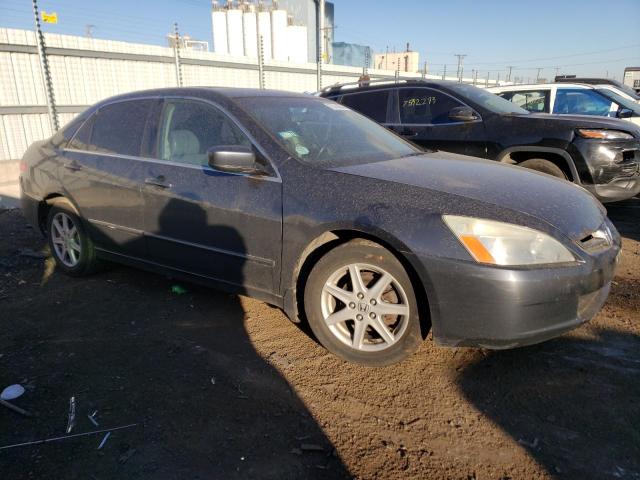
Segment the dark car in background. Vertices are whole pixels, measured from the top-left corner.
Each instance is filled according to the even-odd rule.
[[[366,85],[338,85],[326,88],[318,94],[362,113],[427,150],[440,150],[489,159],[532,169],[574,182],[588,190],[603,202],[620,201],[634,196],[640,192],[640,128],[630,123],[615,119],[582,116],[533,114],[496,95],[474,86],[453,82],[416,80],[397,82],[372,82]]]
[[[247,89],[182,88],[147,91],[107,99],[90,108],[49,139],[31,144],[21,163],[21,183],[24,215],[45,233],[59,270],[79,276],[95,270],[101,260],[115,261],[253,296],[281,308],[295,321],[306,318],[319,342],[344,359],[371,365],[383,365],[399,361],[415,350],[431,327],[437,343],[506,348],[543,341],[591,320],[607,298],[620,246],[620,238],[601,205],[590,194],[572,184],[533,171],[443,152],[427,153],[361,115],[333,101],[307,95]]]

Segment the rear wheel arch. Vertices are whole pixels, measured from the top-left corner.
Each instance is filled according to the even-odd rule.
[[[407,255],[402,252],[407,250],[401,246],[400,242],[393,243],[385,240],[376,235],[359,230],[347,229],[337,229],[324,232],[309,243],[297,260],[292,279],[290,305],[291,311],[287,311],[295,322],[304,321],[304,290],[310,273],[316,263],[327,253],[337,247],[351,241],[360,241],[365,244],[384,248],[393,254],[403,266],[411,282],[417,300],[423,336],[425,338],[431,327],[431,313],[426,289],[416,268]]]
[[[561,149],[546,147],[513,147],[515,148],[505,150],[497,157],[500,162],[514,165],[518,165],[528,160],[539,159],[548,161],[560,168],[568,180],[578,184],[581,183],[577,168],[569,153]]]
[[[46,224],[49,212],[52,206],[59,204],[64,204],[69,206],[75,214],[82,218],[76,205],[67,197],[60,193],[51,193],[45,196],[38,206],[38,223],[42,232],[46,232]]]

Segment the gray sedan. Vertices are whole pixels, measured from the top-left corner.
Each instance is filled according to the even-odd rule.
[[[345,360],[371,365],[384,365],[399,361],[413,352],[431,329],[438,344],[508,348],[547,340],[592,319],[606,300],[620,247],[620,237],[595,198],[577,185],[536,172],[443,152],[426,153],[354,111],[329,100],[290,93],[242,89],[187,88],[146,91],[110,98],[88,109],[50,139],[32,144],[20,164],[24,214],[46,235],[59,269],[73,275],[87,275],[106,260],[124,263],[259,298],[283,309],[294,322],[307,321],[319,342]]]

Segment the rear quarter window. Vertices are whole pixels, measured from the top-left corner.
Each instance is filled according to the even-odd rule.
[[[387,120],[387,110],[390,90],[379,90],[376,91],[348,94],[343,95],[341,103],[353,109],[379,123],[385,123]]]

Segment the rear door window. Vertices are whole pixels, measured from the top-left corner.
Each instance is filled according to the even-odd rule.
[[[532,90],[530,91],[518,91],[512,92],[512,96],[509,100],[520,107],[534,113],[541,113],[548,112],[549,98],[549,90]]]
[[[159,150],[161,159],[174,162],[198,166],[208,166],[208,150],[213,147],[226,145],[233,146],[251,146],[250,140],[228,116],[212,105],[202,102],[188,100],[170,99],[165,102],[163,110]]]
[[[398,95],[400,115],[400,120],[402,124],[436,124],[455,123],[449,117],[449,113],[453,108],[463,106],[463,104],[450,96],[440,91],[428,88],[403,88],[398,90]]]
[[[389,98],[389,90],[374,91],[350,94],[343,95],[341,103],[353,109],[379,123],[385,123],[387,120],[387,110]]]
[[[115,103],[101,107],[94,116],[90,137],[90,150],[107,153],[130,156],[140,156],[142,141],[148,116],[155,100],[132,100]],[[83,133],[86,123],[76,136]]]

